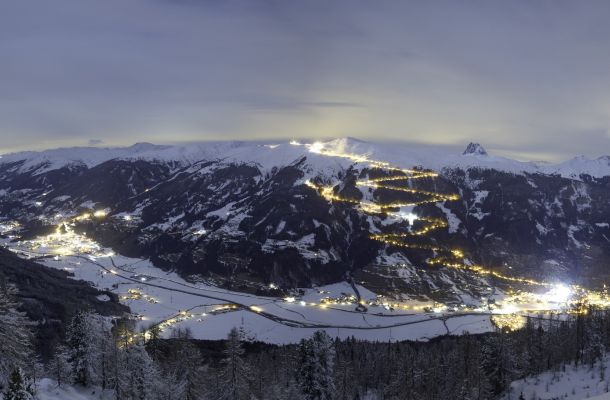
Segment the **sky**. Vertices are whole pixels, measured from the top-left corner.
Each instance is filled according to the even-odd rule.
[[[610,154],[610,1],[453,0],[449,1],[269,0],[7,0],[0,2],[0,152],[80,145],[126,145],[143,141],[162,143],[214,140],[260,140],[321,139],[350,136],[365,140],[407,142],[464,147],[473,140],[495,153],[521,159],[557,161],[581,154],[591,157]]]

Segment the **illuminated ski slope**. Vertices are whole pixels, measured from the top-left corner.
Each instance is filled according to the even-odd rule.
[[[411,239],[422,237],[435,230],[448,227],[448,222],[443,219],[417,216],[411,212],[405,215],[401,208],[406,207],[412,208],[419,205],[459,200],[458,195],[416,189],[407,184],[413,180],[425,178],[434,180],[438,175],[434,171],[407,169],[393,166],[388,162],[370,159],[367,155],[343,152],[324,143],[304,144],[293,142],[294,146],[305,146],[312,152],[330,157],[345,158],[374,170],[381,170],[385,175],[378,178],[355,181],[357,186],[400,192],[419,195],[420,201],[382,203],[377,201],[367,201],[342,197],[336,193],[334,186],[321,186],[309,181],[305,183],[315,189],[328,201],[354,204],[364,213],[373,215],[380,214],[396,219],[407,219],[410,224],[410,230],[371,235],[372,239],[382,242],[389,246],[432,251],[434,256],[426,260],[427,267],[436,265],[449,268],[462,269],[483,277],[489,276],[520,286],[548,289],[542,293],[536,293],[525,290],[513,291],[493,309],[497,315],[492,319],[496,325],[509,329],[518,329],[526,322],[520,315],[535,312],[553,312],[566,307],[570,302],[581,303],[580,310],[584,311],[583,304],[589,304],[605,307],[610,306],[610,298],[607,292],[589,291],[576,285],[568,286],[562,283],[538,281],[531,278],[507,275],[485,266],[473,264],[464,258],[464,253],[461,249],[435,244],[425,244]],[[414,221],[419,221],[419,228],[414,228]]]

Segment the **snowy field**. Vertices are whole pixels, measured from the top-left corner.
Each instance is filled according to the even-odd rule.
[[[144,330],[157,323],[161,327],[164,335],[170,335],[173,327],[189,328],[196,339],[224,339],[232,327],[242,327],[250,339],[273,343],[293,343],[310,336],[317,330],[324,330],[334,337],[346,338],[353,336],[361,339],[385,341],[400,340],[423,340],[445,334],[480,333],[492,330],[493,326],[488,313],[452,313],[403,310],[392,311],[380,305],[369,306],[366,312],[355,311],[357,304],[337,300],[333,303],[324,303],[324,298],[340,299],[354,295],[353,290],[346,282],[307,290],[302,297],[281,299],[229,291],[204,284],[189,283],[176,274],[156,268],[147,260],[129,258],[114,254],[108,249],[98,249],[92,254],[59,255],[40,257],[40,254],[48,254],[49,249],[39,248],[34,251],[25,243],[4,241],[4,245],[22,257],[31,258],[48,267],[64,270],[74,274],[74,279],[86,281],[98,288],[116,293],[123,304],[129,306],[140,330]],[[376,295],[362,287],[357,287],[364,301],[375,301]],[[423,309],[428,303],[415,304],[411,306]]]

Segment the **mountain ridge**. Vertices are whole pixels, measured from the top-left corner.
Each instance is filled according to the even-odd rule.
[[[22,172],[38,169],[39,173],[61,168],[67,165],[83,165],[90,168],[112,159],[139,159],[152,161],[171,162],[185,166],[204,160],[210,161],[221,159],[231,161],[252,162],[258,165],[274,164],[289,165],[302,157],[313,156],[309,150],[312,144],[302,144],[294,142],[282,142],[275,144],[264,144],[260,142],[234,141],[219,141],[215,142],[198,142],[185,145],[159,145],[148,143],[138,143],[125,147],[82,147],[62,148],[39,151],[27,151],[0,155],[0,164],[15,163]],[[367,154],[374,158],[387,160],[405,168],[417,165],[435,170],[446,168],[472,168],[493,169],[514,173],[538,173],[550,175],[556,174],[573,179],[578,179],[584,174],[597,178],[610,175],[610,156],[603,156],[593,159],[581,156],[557,163],[545,163],[530,161],[524,162],[489,154],[479,143],[470,143],[462,154],[452,153],[440,149],[401,144],[378,144],[348,137],[315,143],[333,151],[342,153]]]

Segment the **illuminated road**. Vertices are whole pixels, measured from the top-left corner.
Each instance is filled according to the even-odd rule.
[[[164,280],[169,283],[186,287],[182,289],[146,281],[127,275],[131,272],[115,264],[109,256],[113,267],[110,268],[94,260],[89,256],[75,254],[70,257],[82,260],[88,264],[94,265],[101,270],[127,282],[131,282],[140,286],[146,286],[160,289],[169,292],[186,294],[192,296],[213,300],[221,302],[216,306],[226,305],[227,312],[245,311],[282,325],[294,328],[329,329],[370,330],[381,330],[419,324],[434,321],[443,321],[470,316],[490,316],[491,312],[457,312],[449,314],[431,314],[427,313],[409,314],[405,313],[395,314],[382,314],[353,311],[325,305],[319,312],[343,312],[377,317],[396,318],[406,318],[420,315],[419,319],[396,322],[385,324],[367,325],[322,323],[309,321],[301,314],[303,319],[286,318],[266,311],[262,308],[271,303],[276,303],[281,306],[287,305],[286,301],[275,298],[268,298],[240,293],[232,292],[230,294],[219,290],[198,288],[178,281],[159,277],[155,277],[156,280]],[[215,306],[211,304],[201,304],[178,312],[166,318],[151,325],[148,330],[156,326],[170,326],[174,324],[167,322],[191,317],[190,312],[198,308]],[[49,254],[20,250],[20,253],[27,254],[36,258],[47,258],[53,256]],[[255,304],[243,303],[235,300],[235,296],[256,300]],[[320,304],[313,307],[321,307]],[[447,328],[447,334],[451,333]],[[227,296],[222,296],[223,292]]]
[[[425,204],[434,204],[449,201],[455,201],[461,199],[458,195],[415,189],[408,184],[417,179],[434,179],[439,175],[432,171],[408,169],[394,167],[385,162],[370,159],[365,156],[346,153],[340,153],[325,150],[320,144],[307,145],[311,151],[325,156],[347,158],[367,165],[374,170],[380,171],[387,175],[382,177],[356,181],[356,186],[406,193],[418,196],[419,200],[385,203],[365,201],[342,197],[335,193],[334,186],[323,186],[307,181],[307,185],[315,189],[328,201],[343,202],[357,205],[362,212],[372,215],[384,215],[397,220],[408,220],[410,224],[410,229],[396,232],[370,235],[371,239],[382,242],[391,246],[413,249],[434,251],[435,256],[426,261],[429,266],[438,265],[446,267],[471,271],[480,275],[487,275],[510,282],[549,287],[554,285],[532,279],[509,276],[479,265],[474,265],[465,262],[464,254],[461,250],[435,244],[422,244],[420,240],[412,239],[425,237],[431,232],[448,226],[448,222],[444,219],[418,216],[412,213],[407,214],[394,210],[404,207],[413,207]],[[414,224],[417,220],[419,227],[414,230]]]

